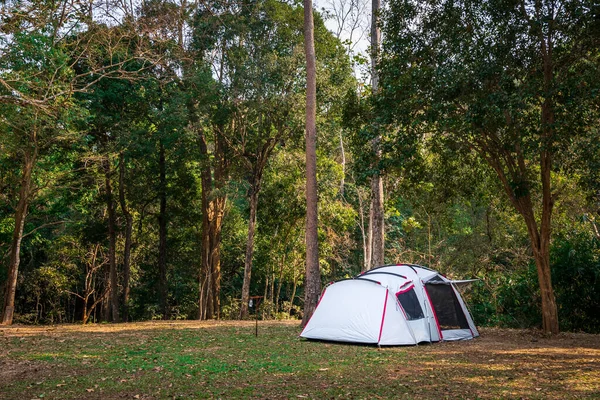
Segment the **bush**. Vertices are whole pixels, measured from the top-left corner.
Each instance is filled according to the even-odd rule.
[[[552,277],[558,304],[559,322],[562,330],[573,331],[583,331],[593,333],[600,333],[600,241],[592,235],[584,232],[568,235],[561,235],[556,238],[553,244],[551,256],[552,270]]]
[[[238,319],[240,314],[240,306],[241,300],[230,296],[226,297],[224,304],[221,308],[221,319],[231,320]]]
[[[577,232],[575,233],[557,235],[552,243],[551,258],[552,280],[558,308],[560,329],[564,331],[582,331],[592,333],[600,333],[600,241],[588,232]],[[542,324],[539,288],[535,264],[531,262],[526,269],[489,274],[481,281],[473,285],[473,291],[466,298],[469,302],[474,319],[478,325],[517,328],[539,328]]]

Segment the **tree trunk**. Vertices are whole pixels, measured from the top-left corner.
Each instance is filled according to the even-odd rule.
[[[166,184],[166,170],[165,149],[162,141],[159,145],[159,197],[160,205],[158,218],[159,226],[159,254],[158,258],[159,280],[159,299],[163,319],[169,319],[169,314],[167,296],[167,226],[166,205],[167,201]]]
[[[125,239],[123,259],[123,321],[127,322],[129,318],[129,307],[130,285],[130,265],[132,241],[132,236],[133,218],[127,207],[125,185],[125,166],[124,153],[120,152],[119,177],[119,196],[120,206],[125,219]]]
[[[312,0],[304,0],[304,34],[307,78],[306,79],[306,197],[307,205],[306,228],[306,267],[305,290],[305,300],[302,326],[306,326],[317,305],[321,288],[321,283],[318,248],[318,206],[316,164],[316,61],[314,43],[314,26],[312,4]]]
[[[549,235],[545,238],[540,238],[540,249],[534,249],[534,254],[540,290],[542,306],[543,328],[544,332],[554,334],[558,334],[559,330],[558,315],[556,302],[551,279],[551,273],[549,257]]]
[[[14,312],[16,288],[18,277],[18,270],[20,263],[20,253],[25,221],[27,216],[31,192],[32,174],[37,157],[37,148],[31,154],[27,153],[25,154],[19,194],[19,199],[15,213],[15,224],[11,243],[7,279],[5,286],[2,320],[2,325],[8,325],[12,324]]]
[[[380,173],[376,172],[371,179],[371,190],[372,194],[369,232],[371,232],[370,268],[384,265],[385,247],[384,206],[383,180]],[[371,37],[371,58],[372,80],[372,92],[374,96],[378,91],[378,82],[379,80],[377,68],[381,34],[378,23],[381,5],[381,0],[372,0]],[[377,165],[381,157],[381,152],[380,145],[382,137],[378,134],[373,140],[374,163],[377,169]]]
[[[258,195],[259,189],[255,181],[251,185],[249,192],[250,217],[249,222],[247,243],[245,257],[244,274],[242,290],[240,313],[240,319],[244,319],[248,317],[248,305],[250,294],[250,289],[253,253],[257,211],[258,201]]]
[[[278,280],[277,286],[277,290],[275,295],[275,299],[274,308],[276,313],[279,312],[279,302],[281,293],[281,289],[283,284],[283,274],[287,256],[287,251],[286,253],[284,249],[284,253],[280,264]]]
[[[342,176],[340,181],[340,185],[339,192],[341,197],[343,197],[345,192],[345,181],[346,163],[346,159],[344,145],[343,136],[343,132],[341,129],[339,134],[340,138],[340,148],[341,156]]]
[[[113,322],[119,322],[118,288],[117,276],[116,253],[116,222],[115,207],[112,190],[111,179],[111,173],[110,160],[108,155],[106,155],[103,161],[103,165],[105,174],[105,190],[108,218],[109,250],[109,282],[110,290],[109,294],[110,308],[111,315],[109,319]]]
[[[214,128],[216,132],[215,148],[212,157],[214,161],[214,182],[210,161],[211,156],[208,151],[208,146],[203,132],[199,132],[200,149],[204,162],[201,171],[201,182],[202,188],[201,205],[202,209],[201,250],[200,291],[199,302],[199,319],[220,318],[220,284],[221,280],[220,257],[220,252],[222,225],[227,203],[227,195],[218,193],[224,188],[229,162],[224,153],[224,145],[219,137],[218,128]]]
[[[296,272],[294,269],[293,274],[294,274],[293,285],[292,293],[290,299],[290,303],[287,313],[288,311],[288,315],[291,315],[291,310],[292,310],[295,297],[297,288],[297,277]],[[295,270],[295,265],[294,268]]]
[[[551,189],[552,149],[554,140],[555,118],[553,94],[554,67],[553,58],[553,22],[550,22],[547,39],[541,41],[541,52],[543,57],[544,93],[545,98],[541,108],[542,148],[540,162],[540,170],[542,186],[542,211],[540,228],[539,247],[538,252],[534,249],[542,302],[543,329],[546,333],[559,334],[559,324],[557,307],[551,279],[550,256],[551,222],[554,203],[554,196]],[[536,4],[536,8],[540,5]]]
[[[381,4],[381,0],[372,0],[371,29],[371,63],[372,93],[375,94],[378,90],[378,84],[379,78],[377,68],[379,53],[381,35],[381,31],[379,25],[379,21]]]
[[[270,291],[270,295],[271,309],[274,304],[275,300],[274,298],[275,284],[275,272],[274,265],[271,265],[271,276]]]
[[[268,298],[269,278],[268,274],[266,272],[265,277],[265,285],[263,297],[261,313],[261,319],[265,320],[265,315],[266,303]]]
[[[361,271],[364,272],[370,269],[371,261],[371,238],[370,227],[372,227],[371,218],[369,213],[369,222],[368,227],[365,223],[365,208],[361,193],[359,188],[357,188],[357,195],[359,207],[360,224],[359,229],[360,227],[362,241],[363,253],[363,263]]]

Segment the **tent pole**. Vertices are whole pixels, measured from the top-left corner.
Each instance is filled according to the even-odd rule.
[[[428,310],[427,306],[425,290],[425,285],[422,279],[421,278],[421,282],[422,294],[423,300],[424,310]],[[431,336],[431,325],[430,321],[431,317],[428,312],[427,319],[427,324],[429,336],[429,342],[432,343]],[[430,308],[429,311],[431,311]]]

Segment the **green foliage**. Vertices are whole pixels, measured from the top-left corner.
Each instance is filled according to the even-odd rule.
[[[223,187],[213,187],[211,196],[228,195],[221,234],[222,318],[238,318],[249,217],[248,192],[258,176],[260,189],[251,296],[261,296],[260,319],[284,319],[301,317],[305,261],[304,98],[303,10],[299,3],[261,0],[226,3],[211,1],[196,4],[150,1],[108,26],[91,21],[83,8],[62,17],[60,3],[10,2],[3,6],[0,46],[0,283],[4,283],[25,154],[37,154],[28,216],[25,224],[17,297],[17,322],[48,323],[81,321],[86,290],[91,290],[87,306],[100,299],[90,321],[106,321],[108,242],[106,181],[112,184],[116,216],[118,291],[123,295],[126,218],[119,194],[132,219],[130,292],[127,306],[130,320],[166,318],[160,303],[159,240],[160,192],[166,191],[166,219],[168,316],[173,319],[197,318],[202,247],[202,168],[225,160],[233,165],[221,175]],[[499,149],[513,155],[517,142],[526,157],[527,173],[508,183],[516,195],[530,194],[539,203],[537,154],[548,145],[554,151],[552,184],[558,191],[553,222],[552,269],[563,330],[598,331],[599,248],[598,244],[600,153],[598,149],[598,27],[590,2],[567,1],[557,23],[556,74],[550,89],[542,87],[539,47],[514,3],[497,0],[469,3],[392,0],[385,14],[380,93],[374,95],[355,81],[344,45],[328,31],[320,14],[315,12],[318,109],[317,113],[320,265],[324,282],[354,276],[361,268],[368,217],[369,190],[366,183],[374,172],[386,173],[386,261],[424,263],[454,278],[479,277],[467,294],[477,324],[519,327],[539,326],[539,296],[525,227],[504,196],[495,174],[474,150],[482,130],[497,132]],[[556,103],[555,136],[550,144],[540,141],[539,108],[545,95]],[[382,159],[374,165],[371,140],[381,135]],[[236,369],[221,363],[211,363],[208,372]],[[273,146],[265,161],[258,158],[265,146]],[[164,156],[165,178],[161,181],[161,148]],[[207,153],[200,152],[202,134],[207,142]],[[140,358],[129,348],[127,358]]]
[[[553,244],[552,259],[553,282],[556,286],[556,291],[559,307],[562,329],[570,331],[600,332],[600,240],[589,232],[583,231],[558,234]]]
[[[600,309],[599,297],[600,261],[598,240],[588,231],[580,230],[566,234],[562,233],[558,235],[553,244],[551,255],[552,265],[552,279],[555,286],[561,324],[561,329],[569,331],[600,332],[600,324],[597,316]],[[541,321],[538,310],[540,301],[535,265],[530,262],[527,268],[513,271],[509,270],[488,274],[475,284],[473,290],[468,294],[474,319],[481,325],[520,328],[540,327]]]

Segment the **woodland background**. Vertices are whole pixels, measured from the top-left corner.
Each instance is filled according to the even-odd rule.
[[[264,319],[298,318],[302,314],[305,250],[304,146],[305,66],[303,44],[303,9],[299,3],[272,0],[101,2],[32,0],[2,2],[0,39],[0,285],[8,288],[9,265],[19,258],[14,321],[20,323],[52,323],[184,319],[239,318],[244,271],[250,253],[252,271],[249,292],[257,305],[250,313]],[[504,182],[517,198],[531,197],[537,219],[541,216],[540,153],[552,152],[553,213],[551,221],[550,264],[561,330],[600,332],[600,9],[590,1],[512,2],[417,2],[393,0],[382,11],[381,93],[371,95],[367,52],[355,44],[368,30],[367,6],[359,1],[325,3],[321,12],[315,11],[320,265],[323,284],[360,273],[367,265],[371,175],[382,174],[385,188],[385,262],[422,264],[454,278],[478,278],[466,294],[477,325],[536,328],[542,325],[540,291],[527,226],[505,192]],[[505,182],[478,152],[476,139],[490,126],[506,128],[494,143],[501,153],[520,155],[527,172]],[[534,42],[536,25],[544,35],[555,28],[555,73],[550,86],[544,86],[542,61]],[[554,138],[539,140],[540,89],[555,103]],[[371,143],[380,136],[382,157],[373,157]],[[333,20],[338,29],[329,30],[324,22]]]

